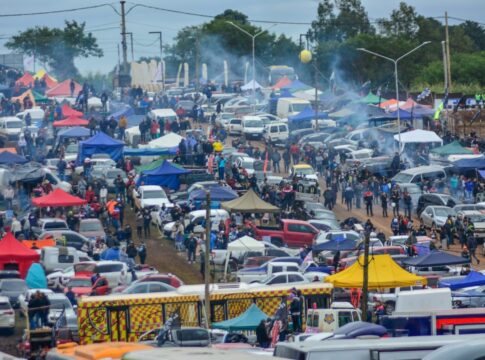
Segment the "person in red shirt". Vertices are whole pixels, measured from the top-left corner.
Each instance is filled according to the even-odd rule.
[[[85,194],[85,198],[88,203],[92,203],[95,197],[95,193],[92,188],[93,187],[89,186]]]
[[[290,148],[290,152],[292,156],[293,162],[294,165],[299,163],[300,148],[294,143],[293,143]]]
[[[154,120],[152,120],[150,127],[150,131],[151,137],[152,139],[156,139],[158,134],[159,126],[158,122]]]
[[[92,202],[90,205],[91,208],[93,212],[94,212],[98,215],[100,212],[101,208],[101,204],[99,202],[97,197],[95,195]]]

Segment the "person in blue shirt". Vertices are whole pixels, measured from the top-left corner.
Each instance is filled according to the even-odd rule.
[[[219,174],[219,180],[224,180],[225,176],[225,170],[226,160],[221,154],[221,157],[218,164]]]

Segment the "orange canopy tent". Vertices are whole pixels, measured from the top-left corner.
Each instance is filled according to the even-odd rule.
[[[35,98],[32,92],[33,91],[29,89],[20,95],[15,97],[12,97],[11,101],[15,103],[18,99],[22,105],[24,100],[27,97],[29,97],[34,107],[36,104]]]
[[[415,108],[427,108],[431,109],[432,107],[427,105],[423,105],[418,103],[411,98],[409,98],[404,104],[400,105],[400,108],[406,110],[410,110],[414,107]]]
[[[30,73],[26,72],[25,72],[23,76],[16,80],[15,84],[21,86],[33,86],[35,80],[33,76]]]
[[[53,122],[53,126],[56,127],[67,127],[84,126],[88,126],[89,122],[88,120],[73,116],[72,116],[62,120]]]
[[[49,238],[50,239],[38,240],[22,240],[22,243],[30,249],[36,247],[39,249],[41,249],[45,247],[55,247],[57,242],[53,239]]]
[[[87,204],[86,200],[69,194],[59,188],[58,188],[53,191],[47,195],[41,197],[35,198],[32,201],[33,205],[39,207],[60,207],[79,206]]]
[[[46,96],[51,97],[59,96],[63,96],[67,97],[71,96],[70,84],[71,80],[67,79],[51,89],[46,92]],[[75,85],[74,96],[77,96],[80,91],[82,90],[82,86],[76,82],[74,82]]]
[[[0,270],[18,270],[22,278],[24,279],[32,263],[39,262],[41,256],[36,251],[32,250],[17,240],[15,238],[13,234],[8,232],[0,242]]]
[[[68,117],[82,117],[84,113],[71,108],[68,104],[64,104],[61,109],[62,109],[62,112],[63,116]]]
[[[272,88],[273,89],[280,89],[291,84],[292,82],[287,76],[283,76]]]
[[[16,148],[0,148],[0,153],[5,152],[10,152],[14,154],[18,153],[17,152]]]

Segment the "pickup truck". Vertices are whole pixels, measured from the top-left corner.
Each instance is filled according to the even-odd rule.
[[[252,268],[239,270],[237,273],[237,278],[238,282],[252,283],[257,282],[261,282],[273,275],[277,273],[286,272],[299,272],[300,268],[298,264],[294,262],[268,262],[259,267]]]
[[[167,207],[173,207],[173,205],[168,198],[165,192],[161,186],[151,185],[144,185],[138,187],[133,190],[133,197],[136,209],[140,209],[154,207],[161,207],[163,203]]]
[[[393,289],[393,292],[371,293],[369,297],[373,302],[369,304],[371,309],[373,309],[376,302],[378,301],[384,304],[386,315],[392,315],[395,309],[398,295],[401,291],[410,291],[420,289],[422,289],[422,286],[412,286],[408,287],[397,288]]]
[[[279,227],[259,226],[253,225],[253,229],[254,235],[257,240],[262,240],[269,238],[270,242],[277,246],[300,247],[307,245],[312,245],[314,242],[319,230],[307,222],[298,220],[288,219],[281,219]]]

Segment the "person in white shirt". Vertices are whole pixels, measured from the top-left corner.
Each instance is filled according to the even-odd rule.
[[[105,205],[107,201],[108,191],[106,186],[104,184],[100,190],[100,201],[102,205]]]
[[[12,220],[11,228],[11,232],[13,233],[16,238],[22,233],[22,228],[21,223],[15,216]]]
[[[8,187],[3,190],[3,197],[4,197],[7,204],[7,210],[11,210],[13,207],[13,200],[15,193],[15,192],[12,186],[10,184]]]

